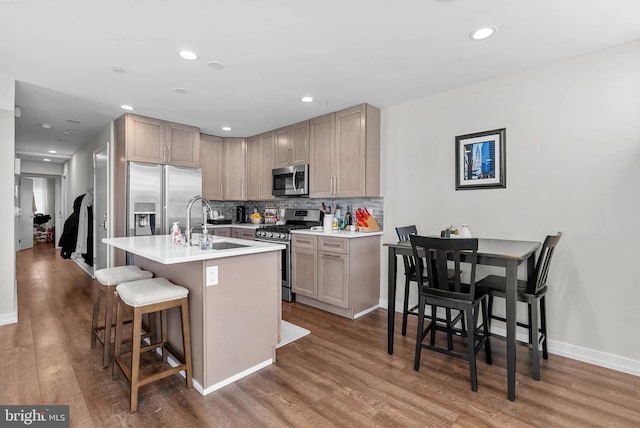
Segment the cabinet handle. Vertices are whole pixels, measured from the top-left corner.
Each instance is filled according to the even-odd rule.
[[[168,163],[172,162],[171,161],[171,151],[170,147],[167,147],[168,159]]]
[[[330,187],[330,194],[332,195],[334,194],[334,190],[333,186],[334,182],[334,178],[335,177],[331,176]]]
[[[325,254],[323,254],[323,257],[325,257],[337,259],[341,259],[342,257],[341,255]]]

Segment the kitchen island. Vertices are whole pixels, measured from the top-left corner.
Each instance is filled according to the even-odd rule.
[[[194,386],[201,394],[205,395],[275,362],[281,316],[281,252],[284,245],[222,237],[215,237],[213,243],[218,249],[202,250],[198,247],[173,245],[169,235],[111,238],[103,239],[103,243],[133,254],[134,265],[189,289],[190,315]],[[179,312],[169,313],[169,340],[174,347],[182,351]]]

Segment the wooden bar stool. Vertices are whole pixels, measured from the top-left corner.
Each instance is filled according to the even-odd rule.
[[[188,297],[189,290],[183,287],[172,283],[164,278],[154,278],[119,284],[116,288],[116,326],[113,373],[111,377],[116,378],[116,365],[120,368],[131,384],[130,404],[131,412],[136,412],[138,403],[138,390],[142,386],[184,370],[188,389],[192,387],[192,369]],[[140,376],[140,355],[144,352],[155,350],[162,347],[162,361],[166,364],[169,351],[181,364],[176,366],[157,371],[145,377]],[[166,310],[175,307],[179,307],[181,311],[181,316],[183,343],[183,355],[179,354],[168,342]],[[161,315],[161,337],[159,341],[146,346],[141,346],[140,339],[143,315],[159,311]],[[130,359],[125,359],[121,353],[123,322],[123,312],[125,306],[133,309],[132,348]]]
[[[96,340],[100,342],[103,346],[103,367],[108,367],[110,363],[111,331],[112,324],[113,302],[113,297],[116,286],[122,283],[152,278],[154,273],[140,269],[136,266],[121,266],[109,268],[101,269],[95,272],[96,281],[93,282],[93,315],[92,320],[91,343],[93,349],[96,345]],[[105,309],[104,324],[99,326],[99,319],[100,303],[104,295]]]

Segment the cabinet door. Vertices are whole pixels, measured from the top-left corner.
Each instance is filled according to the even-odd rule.
[[[126,137],[125,135],[127,160],[132,161],[152,163],[159,164],[164,163],[165,150],[165,122],[155,119],[134,115],[127,115],[125,121]]]
[[[274,167],[274,135],[272,131],[261,135],[262,149],[261,158],[262,156],[262,167],[260,183],[260,190],[259,199],[264,200],[273,200],[274,198],[272,194],[272,170]]]
[[[291,164],[296,165],[309,164],[309,121],[305,121],[291,126],[290,131],[290,145],[292,152]]]
[[[262,171],[262,142],[259,136],[248,138],[247,143],[247,198],[250,200],[255,200],[259,199],[260,193],[260,182]]]
[[[340,307],[345,308],[349,308],[349,255],[320,251],[318,251],[318,274],[317,299],[324,302]]]
[[[333,163],[335,171],[334,195],[338,197],[361,197],[366,195],[366,164],[366,138],[365,127],[366,111],[364,106],[359,106],[337,112],[335,118],[335,149]]]
[[[244,139],[240,138],[224,138],[225,166],[224,198],[226,200],[246,200],[245,180],[246,170],[246,143]]]
[[[292,292],[312,298],[317,298],[317,253],[315,249],[305,248],[294,248],[292,251]]]
[[[217,236],[226,237],[231,237],[231,228],[227,227],[223,227],[225,228],[214,228],[213,231],[213,235]]]
[[[194,127],[173,123],[167,123],[167,135],[166,144],[167,146],[166,163],[178,166],[192,167],[196,168],[200,167],[200,136],[199,129]]]
[[[290,161],[291,161],[290,132],[290,127],[285,127],[274,131],[274,168],[280,168],[285,167],[291,165]]]
[[[335,133],[335,114],[331,113],[311,120],[310,123],[310,197],[314,198],[321,197],[332,197],[334,190],[334,177],[332,171],[332,153],[334,149]]]
[[[200,158],[202,170],[202,189],[204,197],[211,200],[223,200],[224,159],[223,138],[202,134],[200,141]]]

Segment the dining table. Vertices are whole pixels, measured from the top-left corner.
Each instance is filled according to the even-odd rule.
[[[508,400],[515,401],[516,374],[516,339],[518,266],[525,264],[527,279],[534,273],[535,255],[541,244],[540,242],[502,239],[478,238],[477,264],[505,268],[506,286],[506,334],[507,356],[507,384]],[[393,354],[394,333],[398,259],[399,256],[413,255],[413,250],[409,241],[401,241],[399,242],[382,244],[388,248],[388,353]]]

